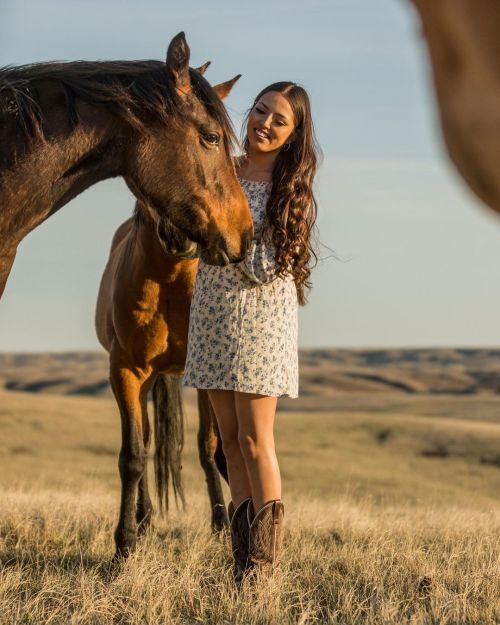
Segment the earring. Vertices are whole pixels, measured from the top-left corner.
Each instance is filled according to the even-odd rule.
[[[283,147],[283,151],[288,151],[290,149],[291,145],[291,143],[285,143]]]

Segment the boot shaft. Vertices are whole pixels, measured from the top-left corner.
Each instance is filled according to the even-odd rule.
[[[235,510],[232,500],[228,506],[228,513],[230,520],[230,530],[232,550],[234,561],[233,575],[236,581],[240,581],[248,565],[249,533],[249,527],[247,517],[247,508],[251,502],[251,498],[247,498],[240,503]]]
[[[268,502],[256,513],[254,513],[252,502],[247,506],[247,520],[249,524],[249,565],[259,567],[260,569],[271,570],[279,563],[281,555],[282,539],[282,528],[284,513],[284,506],[282,500],[273,500]]]

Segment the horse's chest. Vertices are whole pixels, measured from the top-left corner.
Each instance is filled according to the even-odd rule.
[[[186,320],[189,316],[190,302],[190,298],[185,297],[177,297],[169,291],[163,292],[159,289],[155,292],[151,292],[146,293],[141,297],[136,299],[135,305],[133,311],[134,320],[137,325],[142,326],[152,325],[159,326],[164,325],[173,328],[185,325]]]
[[[140,289],[121,294],[128,299],[128,306],[120,305],[115,308],[115,313],[121,317],[119,323],[115,323],[115,328],[120,330],[120,343],[127,346],[128,351],[134,354],[136,360],[153,365],[156,370],[171,370],[172,366],[182,369],[185,360],[190,308],[190,290],[185,287],[177,288],[175,283],[162,284],[153,281],[143,283]]]
[[[138,293],[135,294],[132,310],[133,319],[136,325],[140,327],[158,323],[162,316],[164,305],[158,288],[154,284],[150,287],[141,289]]]

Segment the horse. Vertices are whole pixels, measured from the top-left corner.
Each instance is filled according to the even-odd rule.
[[[171,223],[159,227],[137,201],[134,215],[119,227],[113,238],[109,258],[102,277],[97,299],[95,321],[98,340],[109,354],[110,382],[121,416],[122,444],[120,452],[121,500],[119,520],[115,532],[115,558],[128,556],[135,548],[138,535],[145,533],[150,526],[153,510],[148,485],[147,462],[151,435],[147,406],[148,393],[153,388],[155,436],[155,479],[160,511],[169,508],[169,479],[171,475],[176,504],[178,495],[185,509],[185,500],[181,477],[181,456],[183,445],[184,419],[179,375],[183,373],[186,354],[190,307],[199,257],[199,246]],[[200,424],[198,436],[199,456],[206,475],[212,511],[212,528],[216,533],[229,525],[220,482],[219,471],[228,481],[226,464],[214,414],[206,391],[198,390]],[[226,99],[235,80],[219,86],[217,93],[221,100]],[[204,73],[208,63],[198,70]]]
[[[89,186],[107,178],[121,176],[160,231],[174,226],[199,245],[201,259],[210,264],[221,265],[242,260],[251,242],[253,227],[250,210],[236,177],[230,153],[235,136],[230,120],[218,94],[227,92],[240,76],[212,88],[200,71],[189,67],[190,51],[182,31],[169,44],[165,61],[97,61],[49,62],[0,68],[0,298],[4,290],[20,241],[30,232]]]
[[[446,146],[449,154],[458,171],[474,193],[488,206],[500,213],[500,5],[499,0],[412,0],[417,10],[427,42],[440,115],[440,120]]]
[[[133,217],[120,226],[114,236],[108,261],[102,277],[97,300],[95,321],[97,338],[109,354],[111,387],[120,411],[122,431],[122,444],[120,452],[121,500],[119,520],[115,532],[116,558],[127,557],[135,548],[138,535],[144,534],[150,525],[153,509],[148,489],[147,460],[150,443],[150,427],[147,409],[148,392],[153,388],[155,436],[155,478],[160,510],[168,509],[169,476],[171,476],[176,503],[178,494],[185,509],[185,501],[181,478],[181,455],[183,444],[183,415],[180,377],[185,365],[190,306],[198,262],[198,247],[177,230],[161,233],[160,238],[152,218],[137,203]],[[199,456],[206,475],[212,510],[212,529],[217,532],[229,525],[218,470],[227,478],[227,468],[221,446],[215,418],[206,391],[198,390],[198,403],[200,422],[198,437]]]

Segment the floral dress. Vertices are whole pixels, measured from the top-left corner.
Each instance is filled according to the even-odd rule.
[[[266,205],[271,189],[271,182],[245,180],[240,178],[240,183],[247,197],[254,223],[254,239],[251,247],[243,261],[223,267],[209,265],[199,260],[190,313],[187,356],[182,384],[196,388],[234,390],[273,396],[298,397],[298,307],[296,287],[292,276],[276,277],[275,247],[269,239],[261,236],[267,219]]]

